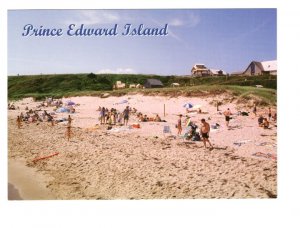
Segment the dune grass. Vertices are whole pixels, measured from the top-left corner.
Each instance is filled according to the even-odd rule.
[[[246,100],[249,99],[257,98],[268,104],[276,104],[276,98],[277,76],[254,76],[248,77],[244,76],[224,77],[226,76],[197,78],[185,76],[169,76],[147,75],[123,75],[114,74],[110,75],[106,74],[98,75],[92,73],[88,74],[75,74],[53,75],[14,76],[8,76],[8,99],[13,100],[20,99],[26,97],[32,97],[39,101],[47,97],[52,97],[57,98],[75,96],[100,96],[104,93],[108,93],[113,96],[120,96],[128,94],[140,93],[146,95],[177,96],[196,96],[201,97],[211,95],[217,96],[224,93],[228,93],[234,97]],[[113,84],[117,81],[121,81],[127,84],[143,84],[147,78],[156,78],[162,81],[165,87],[164,88],[142,89],[132,89],[112,90]],[[173,82],[179,83],[181,87],[170,87]],[[257,84],[265,86],[265,88],[255,88]]]

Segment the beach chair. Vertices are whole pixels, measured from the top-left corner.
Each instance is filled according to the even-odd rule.
[[[165,138],[167,133],[168,134],[172,135],[172,133],[169,125],[165,125],[164,127],[163,125],[163,132]]]

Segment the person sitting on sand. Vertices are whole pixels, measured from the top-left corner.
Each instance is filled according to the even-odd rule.
[[[232,115],[232,114],[229,108],[222,114],[224,114],[227,128],[229,128],[229,122],[231,118],[230,116]]]
[[[263,123],[264,118],[261,114],[258,119],[258,125],[261,127]]]
[[[179,118],[177,122],[177,125],[176,126],[178,131],[177,134],[178,136],[181,135],[182,131],[182,113],[181,115],[180,113]]]
[[[44,112],[41,114],[43,119],[44,121],[47,115],[47,111],[45,109]]]
[[[269,127],[269,121],[266,119],[268,118],[264,118],[263,122],[262,125],[263,123],[263,128],[266,129],[270,128]]]
[[[147,115],[145,114],[143,117],[142,122],[148,122],[149,119]]]
[[[10,110],[15,110],[16,109],[14,104],[12,104],[7,108]]]
[[[157,114],[154,120],[156,122],[161,122],[162,121],[159,115]]]
[[[142,113],[138,113],[137,118],[138,116],[138,121],[141,122],[143,122],[143,114]]]
[[[202,138],[203,138],[204,147],[207,148],[206,143],[207,141],[212,149],[213,147],[210,141],[209,142],[209,137],[210,127],[209,123],[204,120],[206,119],[201,119],[201,121],[202,125],[200,130]]]

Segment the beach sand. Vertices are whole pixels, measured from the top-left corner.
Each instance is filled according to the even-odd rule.
[[[233,119],[230,123],[232,129],[228,130],[225,126],[224,116],[218,112],[214,106],[210,104],[214,98],[178,97],[144,96],[140,95],[129,95],[121,97],[100,98],[96,97],[75,97],[64,99],[63,101],[71,100],[81,105],[75,107],[77,112],[71,115],[74,120],[72,124],[73,135],[70,141],[65,138],[66,122],[52,126],[47,122],[24,124],[22,128],[18,129],[16,123],[16,116],[27,107],[35,108],[39,102],[35,102],[30,98],[24,99],[15,103],[21,110],[8,110],[8,155],[9,163],[19,162],[29,170],[33,181],[42,179],[41,184],[37,189],[48,193],[41,196],[35,192],[37,198],[46,199],[185,199],[208,198],[277,198],[277,163],[276,159],[253,156],[254,153],[271,154],[276,156],[277,148],[277,129],[274,125],[271,130],[265,130],[257,126],[257,119],[252,116],[243,116],[233,115]],[[200,118],[206,118],[210,124],[218,123],[222,126],[218,129],[212,129],[210,139],[216,149],[211,150],[205,149],[202,142],[185,141],[181,138],[171,136],[176,134],[175,125],[179,114],[185,114],[185,109],[181,106],[188,102],[202,105],[202,110],[208,114],[187,113],[200,126]],[[109,132],[106,125],[97,126],[99,113],[96,109],[100,106],[117,109],[123,111],[126,105],[134,107],[139,111],[151,117],[158,114],[168,122],[143,122],[140,129],[130,129],[123,127],[114,126]],[[237,104],[229,102],[219,107],[221,112],[229,107],[234,114],[239,110],[245,111],[247,107],[241,107]],[[23,192],[27,192],[18,180],[14,183],[8,180],[20,190],[23,199],[33,199]],[[60,154],[33,163],[34,158],[51,155],[56,152]],[[172,134],[163,134],[163,126],[170,126]],[[12,179],[19,171],[8,169]],[[129,120],[129,125],[138,121],[132,115]],[[59,113],[56,118],[67,117],[67,113]],[[258,110],[264,114],[268,112],[266,108]],[[117,104],[126,99],[129,103]],[[50,106],[44,110],[53,110]],[[37,187],[31,182],[32,188]]]

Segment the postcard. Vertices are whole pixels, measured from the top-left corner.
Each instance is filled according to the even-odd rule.
[[[66,10],[46,9],[8,10],[8,108],[8,200],[89,200],[194,199],[256,199],[277,198],[277,8],[233,9],[117,9]]]

